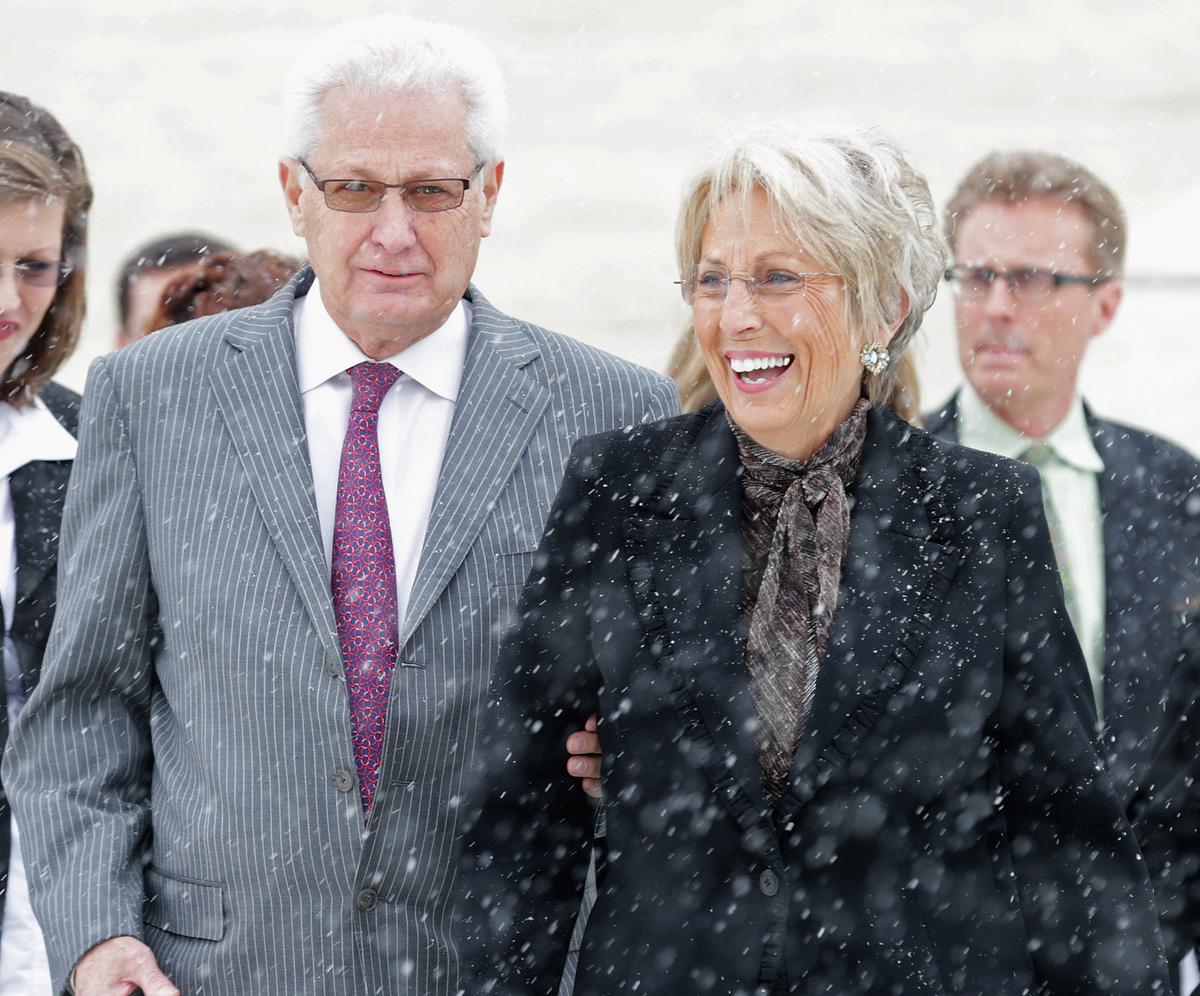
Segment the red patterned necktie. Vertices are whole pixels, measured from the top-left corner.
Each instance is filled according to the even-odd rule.
[[[364,813],[368,813],[374,800],[381,761],[391,675],[397,656],[398,627],[396,581],[392,536],[381,473],[377,427],[379,408],[384,396],[401,374],[392,364],[363,362],[349,369],[353,390],[350,416],[341,454],[332,547],[331,591],[346,677],[352,735]]]

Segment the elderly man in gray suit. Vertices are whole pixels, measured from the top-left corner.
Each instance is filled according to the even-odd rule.
[[[503,87],[493,57],[460,30],[381,17],[336,28],[299,57],[285,88],[287,147],[279,172],[294,230],[305,238],[312,263],[265,305],[192,323],[96,361],[90,372],[62,541],[61,605],[41,681],[15,733],[4,776],[26,839],[34,903],[46,934],[55,986],[92,994],[324,994],[453,994],[461,984],[450,936],[459,792],[499,639],[512,614],[571,445],[580,436],[674,413],[678,402],[670,381],[496,310],[469,281],[502,184]]]

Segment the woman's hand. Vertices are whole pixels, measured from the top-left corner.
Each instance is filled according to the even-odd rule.
[[[584,730],[575,732],[567,738],[566,748],[570,756],[567,762],[567,770],[569,774],[581,780],[582,791],[595,798],[603,798],[603,791],[601,780],[602,754],[596,715],[592,714],[587,719]]]

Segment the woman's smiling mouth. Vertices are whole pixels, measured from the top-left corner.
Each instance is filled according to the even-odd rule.
[[[794,354],[730,351],[725,354],[737,385],[743,389],[763,389],[777,381],[792,364],[794,360]]]

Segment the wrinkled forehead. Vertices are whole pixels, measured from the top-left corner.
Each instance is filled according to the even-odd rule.
[[[344,161],[362,158],[457,160],[469,152],[467,103],[458,87],[410,87],[402,91],[339,86],[327,90],[320,100],[317,133],[311,155]]]
[[[727,256],[736,256],[748,263],[774,257],[784,257],[806,262],[816,262],[819,256],[808,244],[808,219],[795,217],[763,186],[755,186],[711,194],[706,205],[707,213],[700,235],[698,254],[701,260],[717,261]]]

